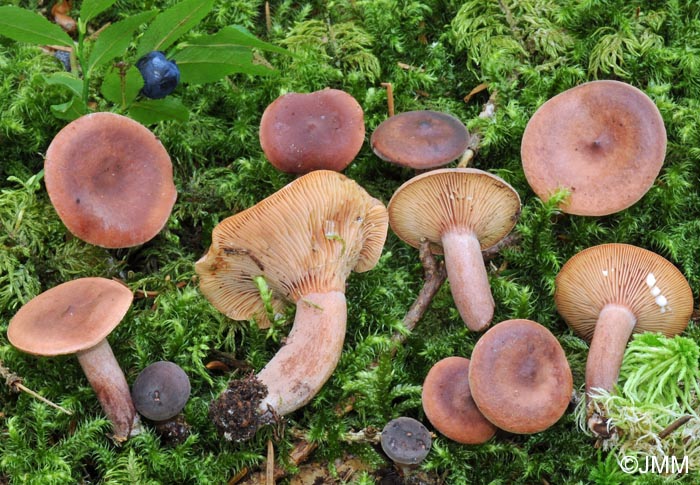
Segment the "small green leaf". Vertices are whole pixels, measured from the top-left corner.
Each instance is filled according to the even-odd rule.
[[[94,18],[99,14],[113,5],[117,0],[83,0],[82,4],[80,8],[80,18],[85,24]]]
[[[137,50],[137,58],[141,57],[147,53],[156,50],[163,51],[173,44],[178,38],[190,30],[206,16],[213,7],[214,0],[185,0],[159,14],[149,28],[142,37]]]
[[[282,54],[291,54],[285,49],[260,40],[253,35],[241,26],[232,25],[223,28],[215,34],[197,38],[187,43],[187,45],[209,46],[214,47],[231,46],[235,45],[249,47]]]
[[[132,66],[122,75],[118,70],[110,71],[105,77],[101,87],[101,93],[108,101],[125,108],[136,98],[142,88],[144,83],[143,78],[136,67]]]
[[[31,11],[12,6],[2,6],[0,9],[0,35],[8,37],[16,41],[37,44],[53,44],[72,47],[74,43],[70,36],[62,30],[60,26],[49,21],[44,17]]]
[[[152,124],[166,120],[174,120],[184,122],[189,119],[189,110],[176,98],[168,97],[168,98],[156,100],[149,99],[145,99],[132,104],[128,112],[129,116],[135,120],[145,125]]]
[[[87,107],[80,97],[75,96],[69,101],[65,103],[50,106],[53,115],[61,120],[72,121],[82,116],[87,113]]]
[[[253,54],[248,48],[234,45],[224,45],[220,46],[190,46],[183,49],[173,56],[180,70],[182,83],[199,84],[213,82],[233,73],[242,73],[254,75],[266,75],[273,74],[277,72],[265,66],[253,63]]]
[[[50,85],[61,85],[65,86],[70,89],[73,93],[79,97],[82,96],[83,85],[83,81],[75,76],[69,73],[65,72],[58,72],[44,77],[46,83]]]
[[[100,66],[123,54],[128,47],[137,28],[144,23],[150,21],[157,12],[155,11],[148,11],[137,14],[115,23],[106,28],[99,36],[94,45],[88,61],[88,71]]]

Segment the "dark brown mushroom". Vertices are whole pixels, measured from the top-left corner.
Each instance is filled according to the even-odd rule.
[[[132,292],[123,284],[104,278],[80,278],[57,286],[38,295],[23,306],[10,321],[7,336],[12,345],[27,353],[40,356],[51,356],[75,354],[88,380],[95,391],[105,413],[113,424],[114,438],[119,443],[140,432],[140,422],[133,405],[127,382],[106,338],[120,322],[130,307],[133,297]]]
[[[47,151],[44,168],[46,188],[54,208],[70,232],[88,243],[109,248],[123,248],[142,244],[155,237],[167,222],[177,196],[173,180],[172,165],[168,153],[151,131],[130,118],[112,113],[100,112],[83,116],[66,125],[54,138]]]
[[[177,364],[167,361],[158,361],[148,366],[139,373],[132,386],[132,397],[136,410],[143,416],[153,421],[163,421],[173,418],[183,409],[189,398],[191,388],[188,376]]]
[[[341,171],[351,163],[361,149],[365,135],[364,114],[360,105],[349,93],[336,89],[326,89],[310,93],[288,93],[279,97],[267,107],[261,118],[259,134],[261,147],[271,164],[281,171],[301,174],[323,169],[328,170]]]
[[[468,147],[469,135],[463,123],[455,117],[445,113],[427,110],[405,112],[391,117],[383,122],[376,128],[371,137],[371,145],[374,152],[380,159],[400,165],[416,169],[427,169],[442,166],[462,156]]]
[[[417,466],[425,459],[429,452],[432,444],[432,439],[429,432],[421,422],[409,417],[399,417],[388,422],[383,429],[381,433],[381,445],[383,450],[390,459],[394,462],[404,475],[408,473],[411,469]]]
[[[565,91],[545,102],[530,119],[523,134],[521,152],[523,167],[527,179],[534,192],[545,201],[561,188],[569,190],[571,194],[561,206],[562,211],[573,214],[595,216],[611,214],[629,207],[641,199],[651,186],[663,165],[667,141],[663,119],[653,101],[640,90],[628,84],[610,80],[588,82]]]

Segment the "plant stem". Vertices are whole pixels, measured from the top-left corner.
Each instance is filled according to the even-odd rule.
[[[20,377],[16,374],[11,372],[0,362],[0,377],[5,378],[7,386],[12,390],[17,392],[21,391],[26,393],[46,404],[67,414],[72,416],[72,412],[54,403],[23,385]]]

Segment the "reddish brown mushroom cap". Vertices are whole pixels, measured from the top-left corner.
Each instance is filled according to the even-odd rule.
[[[422,239],[427,239],[431,244],[431,249],[434,254],[442,254],[442,236],[449,231],[472,232],[478,237],[482,250],[493,246],[510,232],[517,221],[521,207],[519,195],[507,182],[492,174],[474,168],[447,168],[434,170],[414,177],[398,188],[392,197],[388,207],[391,228],[402,240],[414,247],[419,247]]]
[[[458,158],[466,151],[469,141],[469,135],[466,128],[462,122],[453,116],[444,113],[428,110],[405,112],[391,117],[383,122],[376,128],[371,137],[371,145],[374,152],[381,159],[400,165],[416,169],[426,169],[442,166]]]
[[[261,147],[269,161],[279,170],[292,173],[304,173],[321,169],[341,171],[349,165],[361,149],[365,136],[364,113],[358,102],[348,93],[335,89],[326,89],[310,93],[289,93],[281,96],[267,107],[261,118],[259,135]]]
[[[52,356],[76,353],[93,347],[105,339],[120,322],[131,306],[133,296],[131,291],[124,285],[115,281],[103,278],[80,278],[59,285],[46,291],[35,297],[22,307],[11,320],[7,333],[9,341],[18,349],[30,354],[42,356]]]
[[[489,421],[483,415],[472,398],[469,382],[469,359],[461,357],[448,357],[437,362],[429,371],[423,384],[422,397],[422,403],[426,416],[434,427],[441,433],[453,441],[464,444],[480,444],[489,440],[496,433],[497,428]]]
[[[482,414],[497,427],[513,433],[528,434],[545,430],[559,420],[564,413],[572,397],[573,383],[571,371],[562,347],[552,333],[543,326],[533,321],[520,319],[505,321],[493,326],[479,340],[472,351],[469,379],[473,398]]]
[[[109,248],[129,247],[145,243],[156,235],[166,223],[177,196],[173,180],[172,165],[168,153],[151,131],[129,118],[111,113],[91,113],[66,125],[55,137],[47,150],[45,162],[45,181],[49,196],[59,216],[71,233],[88,243]]]
[[[601,311],[607,305],[618,305],[628,308],[637,320],[633,332],[658,332],[670,337],[682,332],[688,324],[693,310],[693,300],[692,291],[685,277],[671,262],[649,250],[627,244],[611,243],[588,248],[576,254],[564,264],[556,278],[555,302],[558,310],[569,326],[581,337],[588,340],[592,338]]]
[[[567,188],[572,193],[560,209],[571,214],[596,216],[615,213],[636,203],[651,187],[663,164],[666,147],[666,133],[662,117],[652,100],[637,88],[622,82],[605,80],[585,83],[561,93],[544,103],[528,122],[522,138],[521,153],[525,175],[534,192],[545,201],[560,188]]]

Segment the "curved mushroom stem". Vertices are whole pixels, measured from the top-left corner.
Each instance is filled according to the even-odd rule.
[[[116,359],[107,340],[103,339],[100,343],[89,349],[77,353],[76,355],[85,374],[96,394],[108,419],[112,422],[115,441],[122,442],[141,432],[140,421],[134,407],[131,397],[131,393],[123,372]]]
[[[472,233],[468,233],[452,231],[442,235],[442,243],[448,279],[455,304],[462,318],[469,329],[473,331],[482,331],[491,323],[495,305],[481,251],[481,246],[476,236]]]
[[[590,347],[586,367],[586,396],[590,397],[591,390],[597,388],[612,391],[618,379],[620,369],[626,346],[636,324],[636,317],[626,306],[615,304],[608,304],[603,307],[599,315]]]
[[[268,393],[260,405],[260,410],[269,414],[271,409],[278,415],[286,415],[300,408],[309,402],[319,391],[332,374],[341,356],[345,335],[347,316],[345,293],[335,291],[326,293],[309,293],[298,300],[293,327],[288,336],[285,344],[259,373],[257,377],[267,388]]]

